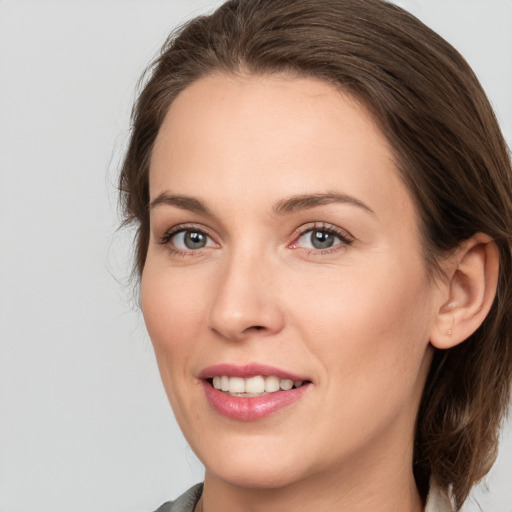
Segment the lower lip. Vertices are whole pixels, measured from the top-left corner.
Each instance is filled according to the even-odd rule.
[[[309,384],[305,384],[298,388],[293,388],[288,391],[280,391],[274,392],[258,397],[239,397],[233,396],[216,389],[208,381],[202,381],[203,389],[210,405],[220,414],[227,417],[239,420],[252,421],[267,417],[299,400],[310,386]]]

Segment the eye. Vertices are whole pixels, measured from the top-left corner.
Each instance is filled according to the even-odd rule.
[[[326,231],[318,230],[310,230],[310,231],[301,236],[298,241],[298,244],[302,246],[317,249],[327,249],[331,247],[340,243],[339,237],[333,234]]]
[[[200,231],[186,230],[187,231],[182,231],[172,236],[170,240],[172,241],[174,246],[179,249],[187,250],[191,250],[200,249],[207,246],[209,239],[208,235]]]
[[[216,247],[217,245],[208,234],[201,230],[192,227],[188,228],[177,226],[165,234],[161,240],[160,243],[167,246],[171,252],[182,253],[187,253],[209,247]]]
[[[330,249],[334,250],[339,246],[347,246],[352,244],[353,240],[348,234],[333,226],[323,226],[314,226],[308,229],[303,229],[302,231],[292,244],[290,248],[301,248],[321,252],[329,252]]]

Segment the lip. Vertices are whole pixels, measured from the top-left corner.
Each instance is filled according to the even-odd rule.
[[[275,367],[251,363],[246,365],[219,364],[206,368],[200,372],[201,383],[206,397],[211,407],[218,413],[229,418],[244,421],[255,421],[267,417],[300,400],[311,386],[310,379],[289,372]],[[208,380],[214,377],[225,375],[244,378],[255,376],[276,376],[282,379],[309,381],[300,387],[285,391],[281,390],[256,397],[241,397],[231,396],[214,388]]]
[[[229,418],[246,421],[254,421],[269,416],[299,400],[309,388],[312,384],[305,384],[298,388],[294,388],[288,391],[279,391],[256,397],[239,397],[231,396],[221,391],[216,389],[207,381],[204,380],[201,382],[207,399],[212,408],[220,414]]]

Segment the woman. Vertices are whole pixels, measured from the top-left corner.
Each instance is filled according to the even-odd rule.
[[[136,269],[141,280],[141,304],[165,388],[181,429],[206,469],[204,482],[173,503],[162,505],[161,511],[317,510],[322,511],[439,511],[459,509],[473,485],[487,473],[495,457],[498,429],[508,401],[512,369],[511,326],[511,170],[507,148],[486,96],[465,61],[451,46],[407,12],[380,0],[231,0],[210,15],[192,20],[166,42],[134,107],[132,135],[119,183],[127,222],[137,222]]]

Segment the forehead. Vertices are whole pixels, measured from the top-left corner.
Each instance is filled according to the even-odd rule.
[[[362,200],[391,194],[395,206],[409,199],[398,175],[391,147],[367,109],[351,96],[318,79],[286,76],[238,76],[215,74],[199,80],[181,92],[172,104],[159,132],[153,151],[150,174],[150,198],[164,191],[200,196],[219,202],[232,201],[238,198],[255,206],[263,199],[279,200],[279,196],[331,191],[350,194]]]

